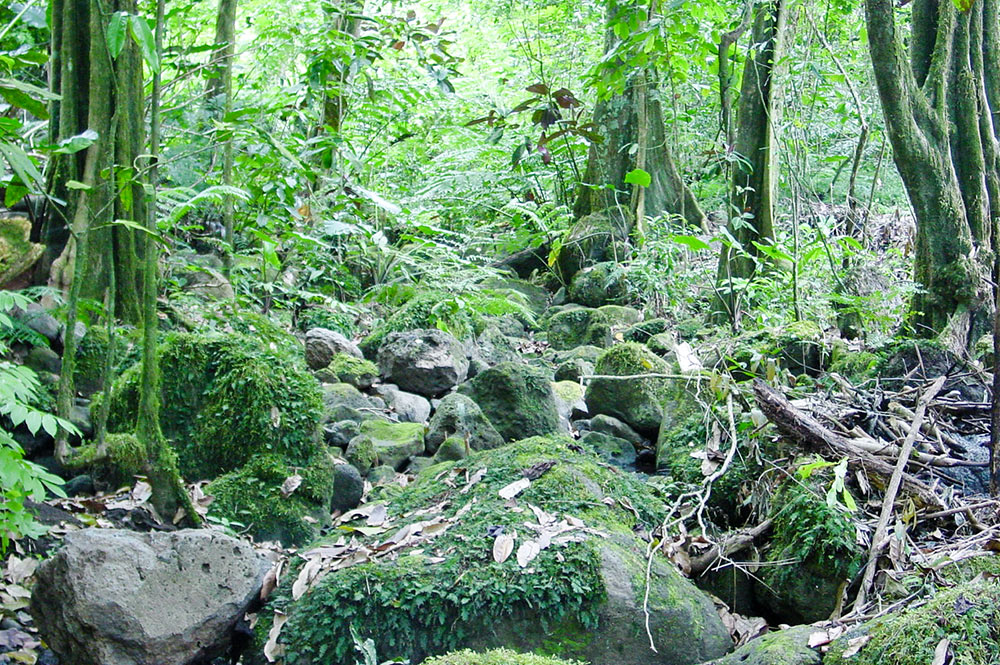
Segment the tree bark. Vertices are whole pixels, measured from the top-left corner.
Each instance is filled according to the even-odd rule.
[[[624,92],[599,101],[595,106],[594,123],[604,142],[591,144],[587,165],[574,207],[574,213],[577,218],[615,206],[632,204],[632,213],[641,197],[633,197],[624,181],[626,174],[642,163],[652,180],[640,200],[646,215],[652,217],[665,214],[678,215],[689,225],[707,230],[707,221],[704,213],[677,168],[667,139],[656,72],[647,70],[627,83]],[[610,52],[617,46],[617,38],[609,28],[605,42],[605,52]],[[619,5],[613,1],[609,6],[609,22],[620,10]],[[640,116],[645,116],[645,127],[638,126]],[[644,141],[639,139],[643,129],[645,133]],[[638,153],[641,148],[643,153],[640,159]]]
[[[786,0],[769,0],[756,5],[753,23],[752,42],[756,47],[752,57],[748,57],[745,64],[739,102],[734,152],[737,160],[734,165],[730,203],[728,232],[737,244],[721,248],[714,310],[716,320],[730,320],[736,326],[739,316],[739,293],[733,282],[752,278],[763,256],[753,243],[770,244],[774,239],[773,207],[777,154],[773,139],[778,94],[775,82],[775,67],[783,56],[787,17]]]
[[[982,323],[989,308],[988,276],[1000,201],[996,115],[1000,110],[998,85],[998,0],[976,0],[968,12],[959,12],[952,2],[913,0],[908,59],[903,47],[906,38],[897,25],[892,0],[866,0],[865,5],[873,67],[894,159],[916,216],[914,278],[924,289],[914,297],[912,321],[917,333],[929,336],[948,330],[959,345],[969,346],[976,323]]]
[[[142,60],[137,46],[129,38],[116,61],[112,62],[106,39],[107,25],[114,11],[136,12],[136,0],[114,0],[108,4],[95,0],[51,0],[53,32],[50,85],[61,99],[53,103],[49,132],[54,143],[91,129],[98,133],[97,150],[101,160],[95,166],[96,181],[85,198],[89,211],[89,244],[86,265],[81,267],[82,281],[79,292],[81,298],[100,300],[109,280],[109,270],[116,271],[116,309],[123,321],[138,322],[141,286],[137,232],[123,226],[110,224],[117,219],[143,220],[145,215],[144,192],[133,166],[145,147],[142,75]],[[59,203],[48,208],[43,236],[48,247],[44,268],[49,271],[49,284],[67,291],[76,272],[73,265],[76,249],[70,230],[74,209],[83,192],[69,188],[70,181],[84,182],[86,151],[70,155],[53,155],[47,174],[51,198]],[[112,117],[117,114],[118,129],[112,133]]]

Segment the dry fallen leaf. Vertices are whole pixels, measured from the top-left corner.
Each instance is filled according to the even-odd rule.
[[[848,640],[848,646],[842,654],[842,658],[849,658],[857,654],[867,642],[871,639],[871,635],[863,635]]]
[[[467,483],[461,491],[462,495],[468,493],[472,487],[478,483],[484,478],[488,468],[484,467],[475,472],[469,479]]]
[[[496,562],[501,563],[507,560],[513,551],[514,543],[516,537],[516,533],[511,534],[503,533],[496,537],[493,546],[493,557]]]
[[[521,568],[527,567],[538,555],[541,550],[538,541],[530,540],[524,542],[518,549],[516,557],[518,564]]]
[[[277,641],[283,626],[287,620],[287,616],[283,613],[276,610],[273,624],[268,634],[268,639],[264,647],[264,654],[268,662],[276,662],[277,659],[284,655],[284,646],[277,643]]]
[[[513,499],[530,486],[531,481],[527,478],[522,478],[509,484],[499,491],[499,496],[504,499],[507,500]]]
[[[936,647],[933,658],[930,665],[944,665],[949,661],[950,649],[950,640],[947,638],[942,638]]]
[[[301,484],[303,479],[301,475],[296,473],[286,478],[282,484],[281,489],[281,494],[283,498],[286,498],[292,494]]]

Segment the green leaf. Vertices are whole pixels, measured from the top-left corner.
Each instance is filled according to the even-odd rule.
[[[21,180],[24,185],[29,186],[33,185],[39,189],[43,188],[43,178],[32,160],[24,150],[17,146],[11,144],[0,142],[0,153],[8,163],[13,171]]]
[[[968,12],[971,8],[975,1],[976,0],[953,0],[954,4],[960,11],[964,12]]]
[[[709,250],[711,247],[707,242],[695,236],[678,234],[670,235],[670,239],[674,242],[685,246],[695,251]]]
[[[0,96],[11,105],[25,110],[40,119],[44,120],[49,118],[47,106],[43,100],[52,99],[52,94],[42,88],[11,79],[1,79],[0,84]]]
[[[624,180],[625,184],[636,184],[643,187],[648,187],[651,183],[651,175],[646,171],[638,168],[631,171],[626,175]]]
[[[79,181],[75,180],[71,180],[66,183],[66,187],[71,190],[82,190],[89,191],[93,189],[91,186]]]
[[[129,21],[130,31],[134,40],[139,47],[142,56],[153,73],[159,72],[160,66],[155,46],[155,40],[147,22],[142,17],[134,15],[129,15]]]
[[[123,49],[127,33],[127,28],[129,20],[129,13],[122,11],[114,13],[109,22],[106,33],[106,40],[112,59],[117,59]]]
[[[84,132],[59,142],[59,147],[52,151],[57,154],[73,154],[87,148],[100,138],[97,132],[91,129],[87,129]]]

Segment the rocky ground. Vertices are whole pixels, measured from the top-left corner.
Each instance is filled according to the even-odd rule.
[[[383,312],[372,306],[359,330],[332,311],[315,311],[296,334],[254,314],[235,312],[212,322],[203,306],[164,306],[171,329],[162,336],[163,426],[207,529],[181,530],[185,515],[156,515],[140,472],[145,453],[134,436],[138,383],[137,353],[126,330],[113,346],[102,329],[82,329],[76,420],[84,434],[74,463],[60,467],[51,458],[51,439],[17,433],[29,455],[68,478],[69,495],[36,507],[50,534],[15,544],[4,565],[0,661],[54,663],[370,663],[396,659],[445,665],[664,663],[997,663],[996,502],[987,496],[988,358],[959,358],[938,345],[908,342],[863,350],[806,322],[735,338],[696,322],[651,318],[630,306],[611,258],[621,233],[601,218],[584,218],[557,267],[567,286],[553,292],[503,270],[460,294],[465,307],[443,307],[456,293],[415,288]],[[41,307],[18,313],[18,322],[50,342],[17,346],[18,359],[51,384],[60,369],[61,326]],[[89,439],[99,405],[108,406],[109,457],[93,463]],[[107,394],[100,392],[103,358],[110,352],[120,372]],[[198,302],[227,294],[202,287],[222,276],[196,281]]]

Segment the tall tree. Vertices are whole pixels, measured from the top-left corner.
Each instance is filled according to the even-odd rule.
[[[730,320],[734,325],[738,325],[740,290],[737,284],[753,277],[761,261],[762,254],[758,246],[770,244],[774,238],[773,206],[777,155],[773,133],[778,96],[775,69],[783,54],[788,11],[787,0],[767,0],[757,4],[754,10],[752,38],[752,55],[746,59],[738,106],[734,151],[736,157],[730,196],[728,233],[736,243],[724,244],[720,254],[714,310],[717,318]]]
[[[78,293],[83,298],[100,299],[114,270],[117,283],[116,310],[125,321],[138,322],[140,314],[139,242],[135,231],[124,225],[111,224],[116,220],[143,220],[145,215],[144,193],[134,166],[145,145],[142,75],[142,58],[137,39],[127,38],[128,31],[142,29],[129,18],[136,14],[136,0],[51,0],[52,36],[50,87],[60,98],[53,103],[49,130],[54,144],[91,131],[97,135],[94,149],[66,155],[56,154],[50,162],[47,175],[51,202],[43,232],[49,249],[50,284],[67,290],[76,274],[82,275]],[[85,221],[89,247],[79,268],[75,267],[80,235],[71,226],[80,201],[86,204]],[[92,182],[88,182],[87,161],[92,159]],[[112,48],[122,49],[113,55]]]
[[[206,97],[211,117],[221,118],[231,111],[233,106],[233,91],[232,78],[235,55],[235,25],[237,13],[237,0],[219,0],[217,14],[215,37],[215,50],[212,56],[212,66],[206,88]],[[227,248],[224,264],[228,276],[231,266],[235,234],[234,221],[235,210],[232,192],[226,192],[223,201],[223,226]],[[222,181],[225,186],[232,187],[234,166],[233,137],[231,133],[221,146],[222,170]],[[220,150],[218,146],[215,153],[217,158]]]
[[[924,289],[913,298],[913,322],[918,332],[929,335],[949,330],[955,347],[968,345],[977,313],[988,309],[988,258],[995,237],[994,226],[1000,215],[1000,171],[996,115],[1000,108],[1000,0],[913,0],[908,30],[897,25],[895,3],[890,0],[866,0],[865,7],[873,67],[894,159],[916,216],[914,276]],[[961,12],[954,3],[959,2],[966,10]]]
[[[594,118],[597,133],[604,137],[604,142],[592,143],[582,185],[574,207],[574,214],[579,217],[621,204],[631,204],[632,210],[651,216],[666,214],[680,215],[688,224],[701,228],[707,228],[705,215],[677,169],[667,137],[655,70],[649,67],[641,67],[627,80],[623,91],[601,100],[595,105]],[[612,0],[608,7],[608,26],[605,39],[605,54],[617,51],[621,42],[614,29],[615,23],[624,20],[628,12],[648,12],[652,9]],[[631,188],[625,183],[626,175],[637,167],[650,174],[650,182],[644,189]],[[619,67],[627,64],[619,61]]]

